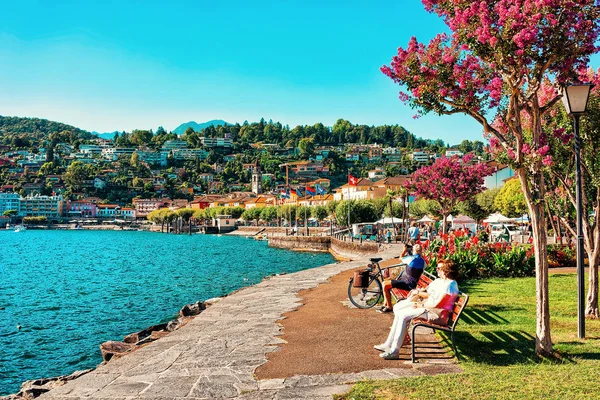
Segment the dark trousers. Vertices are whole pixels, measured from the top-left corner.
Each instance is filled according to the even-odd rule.
[[[392,288],[396,288],[404,290],[411,290],[415,288],[417,286],[410,285],[404,281],[402,280],[391,280]]]

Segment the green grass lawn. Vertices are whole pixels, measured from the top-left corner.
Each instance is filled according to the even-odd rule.
[[[600,399],[600,362],[600,320],[586,320],[586,340],[578,340],[577,332],[576,274],[555,274],[550,276],[550,287],[551,333],[557,357],[552,360],[539,360],[535,353],[535,278],[493,279],[463,283],[461,289],[470,295],[469,303],[458,324],[455,338],[461,358],[460,365],[465,373],[414,378],[404,378],[391,381],[369,381],[356,384],[348,394],[336,398],[341,399],[557,399]]]

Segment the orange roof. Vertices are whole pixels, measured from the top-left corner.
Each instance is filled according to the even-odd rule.
[[[364,178],[360,178],[356,186],[357,187],[365,187],[365,186],[369,187],[374,186],[373,182],[368,179]],[[346,184],[345,184],[333,190],[338,190],[343,188],[350,187],[350,185]]]
[[[98,204],[98,208],[118,208],[121,206],[114,204]]]
[[[394,177],[387,177],[379,180],[374,183],[374,186],[398,185],[403,185],[409,178],[409,176],[396,176]]]

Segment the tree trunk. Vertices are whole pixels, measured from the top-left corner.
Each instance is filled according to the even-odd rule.
[[[600,262],[600,227],[598,223],[600,217],[596,214],[593,231],[589,225],[587,228],[586,233],[592,233],[587,236],[592,239],[590,244],[588,239],[587,248],[589,266],[588,275],[588,286],[587,302],[585,312],[586,317],[593,318],[599,318],[600,316],[598,305],[598,270]],[[599,211],[596,208],[596,213]]]
[[[556,227],[560,225],[559,223],[555,224],[555,222],[551,213],[550,209],[546,203],[546,209],[548,218],[552,227],[555,237],[559,237],[560,244],[562,244],[562,240],[560,238],[559,231],[560,230]]]
[[[444,234],[448,233],[446,232],[447,226],[447,218],[448,214],[444,212],[443,214],[442,229],[442,233]]]
[[[589,268],[587,301],[586,304],[585,313],[586,317],[595,319],[600,317],[599,313],[598,304],[598,267],[600,259],[600,255],[596,248],[593,255],[593,256],[589,258]]]
[[[544,187],[543,175],[541,173],[532,176],[531,178],[537,188],[537,193],[533,194],[529,188],[524,171],[520,171],[519,177],[524,190],[530,213],[533,232],[533,239],[536,273],[536,354],[544,356],[549,356],[553,354],[553,350],[550,331],[550,322],[549,301],[548,278],[547,237],[547,225],[543,203]],[[539,196],[536,200],[533,196]]]

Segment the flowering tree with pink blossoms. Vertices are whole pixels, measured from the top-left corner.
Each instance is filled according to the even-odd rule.
[[[483,185],[485,176],[489,175],[492,171],[486,164],[471,164],[472,155],[466,155],[462,160],[456,156],[448,158],[444,157],[439,158],[430,166],[419,168],[406,183],[406,187],[419,198],[435,200],[440,204],[440,211],[443,216],[443,232],[446,233],[447,217],[460,201],[467,200],[486,189]]]
[[[452,32],[448,35],[440,34],[425,46],[412,37],[406,49],[399,48],[390,65],[382,67],[382,71],[403,87],[399,98],[424,113],[453,114],[462,113],[470,116],[480,123],[493,148],[506,154],[520,181],[530,213],[533,235],[536,266],[536,352],[541,355],[553,355],[549,321],[547,241],[544,170],[552,164],[547,136],[542,128],[542,118],[561,98],[557,88],[549,92],[541,90],[544,80],[551,79],[557,86],[581,79],[588,65],[590,55],[597,51],[596,43],[600,32],[599,0],[422,0],[426,10],[442,17]]]

